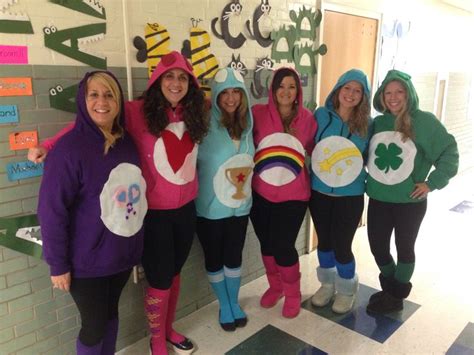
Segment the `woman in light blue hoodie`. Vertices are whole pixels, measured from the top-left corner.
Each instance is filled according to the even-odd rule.
[[[326,305],[336,296],[331,309],[337,313],[346,313],[352,309],[358,286],[358,278],[355,272],[355,260],[351,248],[352,242],[363,211],[366,174],[364,166],[370,135],[370,87],[366,75],[360,70],[352,69],[342,75],[327,98],[325,106],[317,109],[314,114],[318,124],[318,128],[315,139],[316,146],[312,155],[311,187],[312,191],[310,202],[310,210],[318,237],[318,252],[319,266],[316,271],[321,286],[312,298],[312,304],[321,307]]]
[[[219,322],[224,331],[234,331],[236,327],[244,327],[248,319],[239,305],[238,296],[240,287],[242,255],[252,200],[251,185],[253,170],[254,147],[252,134],[253,122],[252,115],[249,109],[249,96],[245,87],[244,80],[240,73],[230,68],[223,68],[216,73],[212,87],[212,106],[209,132],[199,147],[197,165],[198,163],[199,193],[196,202],[198,220],[197,225],[197,233],[205,254],[205,265],[209,280],[219,302]]]

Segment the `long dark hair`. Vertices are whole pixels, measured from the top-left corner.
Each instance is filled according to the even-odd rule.
[[[292,134],[290,127],[291,123],[296,116],[298,112],[298,99],[300,95],[300,80],[297,74],[292,70],[288,68],[283,68],[276,71],[272,82],[271,89],[273,100],[278,109],[278,104],[276,96],[276,92],[279,88],[282,82],[285,77],[293,77],[295,81],[297,90],[296,101],[293,105],[291,115],[288,117],[284,118],[280,116],[285,132]]]
[[[207,133],[209,125],[208,110],[208,105],[206,105],[205,96],[202,90],[195,85],[194,81],[190,76],[188,91],[180,102],[183,107],[183,120],[194,144],[195,143],[200,143]],[[161,76],[152,86],[145,90],[140,98],[144,100],[143,110],[149,132],[157,137],[161,136],[161,132],[168,126],[169,120],[165,109],[172,106],[161,92]]]
[[[247,123],[248,105],[246,96],[244,92],[239,88],[241,99],[239,107],[236,110],[232,116],[226,112],[221,108],[221,123],[228,131],[231,138],[236,139],[240,139],[243,132],[247,127]]]

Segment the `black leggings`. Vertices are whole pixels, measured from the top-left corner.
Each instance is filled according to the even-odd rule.
[[[308,201],[287,201],[278,203],[274,203],[265,199],[257,193],[253,193],[253,204],[250,216],[252,223],[261,247],[261,253],[266,256],[273,256],[279,266],[291,266],[298,262],[298,254],[294,244],[296,240],[307,209]]]
[[[371,250],[376,262],[380,267],[391,263],[393,259],[390,253],[390,241],[393,229],[395,232],[395,243],[397,252],[398,262],[407,263],[415,263],[415,243],[421,223],[426,212],[427,206],[427,199],[421,202],[411,203],[394,203],[382,202],[371,198],[369,201],[368,212],[368,236]]]
[[[248,216],[232,217],[214,220],[198,217],[197,222],[197,234],[203,249],[205,257],[205,267],[208,272],[215,272],[220,270],[225,266],[229,268],[237,268],[241,266],[242,262],[242,251],[244,246],[249,216]]]
[[[355,196],[342,196],[338,197],[326,195],[313,190],[309,204],[311,215],[314,223],[318,238],[318,250],[325,252],[334,251],[336,260],[343,265],[351,262],[355,259],[351,248],[353,239],[362,215],[364,204],[364,199],[363,195]]]
[[[165,290],[171,288],[173,277],[179,274],[189,254],[192,244],[196,227],[196,214],[194,202],[193,201],[177,209],[165,210],[148,210],[144,223],[144,250],[142,259],[142,263],[148,283],[153,288]]]
[[[98,344],[103,338],[105,334],[108,321],[118,317],[118,305],[121,293],[127,282],[131,273],[131,269],[119,273],[105,277],[87,278],[73,278],[71,284],[70,293],[79,310],[81,318],[81,327],[79,335],[79,339],[81,343],[87,346],[93,346]]]

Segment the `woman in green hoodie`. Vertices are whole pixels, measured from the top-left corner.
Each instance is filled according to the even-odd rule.
[[[414,247],[418,232],[426,211],[428,193],[446,186],[451,178],[457,173],[459,156],[455,139],[434,115],[420,110],[418,97],[409,75],[398,70],[390,70],[374,96],[374,108],[383,114],[374,119],[374,134],[370,142],[368,166],[367,194],[370,198],[368,210],[368,236],[372,253],[381,272],[379,276],[382,290],[371,296],[367,309],[368,313],[384,314],[403,309],[403,299],[407,298],[412,288],[410,281],[415,267],[415,256]],[[393,230],[398,259],[396,264],[390,253],[390,241]]]

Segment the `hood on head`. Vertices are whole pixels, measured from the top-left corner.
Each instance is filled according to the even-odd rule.
[[[407,91],[407,98],[408,112],[413,112],[419,108],[419,99],[414,86],[411,80],[411,76],[408,74],[401,71],[395,70],[390,70],[387,74],[382,83],[376,92],[374,96],[373,103],[374,108],[379,112],[384,112],[383,104],[382,104],[384,96],[383,95],[386,86],[391,82],[396,80],[400,82],[404,86]]]
[[[94,71],[90,72],[87,72],[81,81],[80,80],[78,91],[76,97],[77,112],[76,117],[76,124],[85,124],[92,128],[102,136],[103,134],[93,121],[89,114],[87,110],[86,98],[87,86],[87,82],[89,78],[93,75],[97,73],[104,73],[109,75],[118,85],[121,102],[120,110],[119,115],[119,123],[123,129],[125,126],[125,119],[124,98],[122,89],[120,84],[116,77],[112,73],[108,71]]]
[[[334,110],[334,107],[332,99],[336,91],[347,83],[351,81],[355,81],[362,85],[364,93],[369,103],[370,101],[370,84],[367,77],[364,72],[358,69],[351,69],[343,74],[338,80],[336,84],[332,90],[327,97],[325,103],[326,108],[331,109],[329,110]]]
[[[160,78],[162,74],[169,70],[174,69],[181,69],[190,75],[191,79],[198,89],[200,87],[199,83],[193,72],[192,66],[186,58],[180,53],[176,51],[173,51],[162,57],[159,63],[153,72],[151,77],[148,82],[147,90]]]

